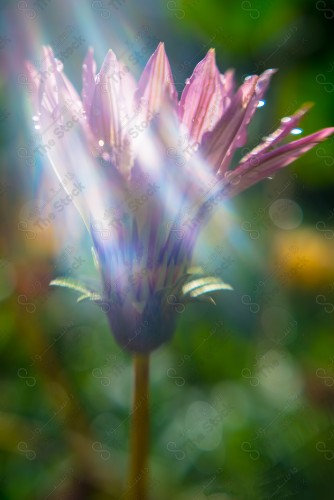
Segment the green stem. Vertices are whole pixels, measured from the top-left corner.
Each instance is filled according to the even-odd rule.
[[[148,468],[149,436],[149,355],[143,355],[135,354],[133,358],[134,360],[134,375],[135,381],[132,417],[131,442],[131,458],[128,496],[129,500],[147,500]]]

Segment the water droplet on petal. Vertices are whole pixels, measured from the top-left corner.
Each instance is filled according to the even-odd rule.
[[[33,121],[39,121],[39,117],[36,115],[35,114],[32,118]]]
[[[39,124],[38,126],[37,124],[33,127],[37,130],[39,130],[41,128]]]
[[[190,84],[190,78],[188,78],[185,80],[185,84],[188,85]]]
[[[63,69],[63,64],[60,60],[56,59],[56,68],[58,72],[61,72]]]
[[[103,147],[104,145],[104,140],[100,139],[98,142],[99,146]]]
[[[252,78],[252,75],[249,75],[245,77],[244,80],[245,81],[250,80],[248,79]]]
[[[265,106],[266,102],[265,100],[259,100],[257,107],[257,108],[261,108],[261,107]]]
[[[281,119],[281,123],[289,123],[287,122],[291,121],[291,117],[284,117]]]
[[[293,128],[290,133],[290,134],[297,135],[301,134],[303,131],[303,129],[299,128]]]
[[[223,101],[223,106],[226,107],[230,104],[231,99],[229,97],[225,96],[222,101]]]

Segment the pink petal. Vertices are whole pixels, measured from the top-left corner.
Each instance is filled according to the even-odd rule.
[[[122,104],[120,101],[120,81],[116,76],[119,71],[119,64],[113,51],[109,50],[104,60],[100,71],[96,77],[95,87],[93,93],[88,119],[91,129],[98,141],[101,141],[108,146],[117,147],[121,148],[122,143],[121,134],[121,126],[120,107]]]
[[[257,146],[244,157],[241,159],[240,164],[244,163],[246,161],[250,158],[261,153],[263,153],[271,149],[293,130],[299,123],[300,121],[309,110],[312,106],[312,104],[305,104],[290,117],[283,118],[281,121],[280,127],[274,132],[264,139],[262,143]]]
[[[204,133],[213,129],[222,114],[224,103],[223,99],[226,95],[226,91],[224,87],[225,82],[221,76],[215,62],[215,53],[214,49],[210,49],[204,59],[197,64],[191,77],[187,82],[182,94],[180,102],[179,111],[180,120],[185,126],[190,135],[191,142],[200,143]],[[230,83],[229,75],[226,82],[229,91]]]
[[[61,114],[64,106],[69,107],[83,123],[83,109],[80,97],[71,83],[63,72],[63,66],[61,62],[55,58],[51,47],[43,47],[44,56],[43,63],[43,69],[41,73],[39,92],[41,106],[55,117],[57,114]]]
[[[96,70],[96,63],[93,56],[93,49],[90,47],[84,60],[83,67],[82,79],[83,81],[82,98],[84,109],[87,115],[89,115],[91,104],[93,94],[95,86]]]
[[[120,114],[122,129],[125,135],[127,135],[129,131],[129,127],[133,126],[133,122],[138,116],[138,111],[137,107],[135,103],[135,92],[137,87],[137,83],[134,78],[130,72],[129,68],[121,63],[119,63],[119,72],[117,76],[120,83],[119,91],[120,95]]]
[[[233,155],[237,148],[239,148],[245,145],[247,141],[247,128],[256,111],[259,102],[264,95],[267,89],[270,82],[271,77],[277,70],[270,69],[265,71],[258,79],[252,96],[247,107],[243,120],[237,133],[229,148],[227,153],[222,162],[219,169],[220,172],[224,172],[228,169],[232,159]],[[248,80],[244,83],[247,84]]]
[[[221,74],[221,80],[224,87],[224,91],[226,96],[230,98],[233,96],[235,86],[234,71],[235,70],[228,70],[223,74]]]
[[[43,60],[41,76],[41,82],[39,90],[40,97],[42,106],[51,113],[53,113],[58,109],[59,105],[59,95],[57,91],[57,64],[52,51],[51,47],[43,46]]]
[[[143,71],[138,84],[138,89],[136,95],[136,99],[139,105],[144,104],[144,113],[143,118],[150,120],[159,110],[165,93],[169,94],[176,107],[177,105],[177,95],[169,62],[164,48],[164,44],[160,43],[154,53],[150,58],[146,66]]]
[[[27,81],[29,86],[28,88],[31,89],[32,104],[34,112],[37,114],[40,110],[40,106],[39,91],[41,78],[39,73],[37,69],[29,61],[25,61],[24,65],[25,67],[25,76],[27,77]]]
[[[252,76],[238,89],[229,106],[216,125],[214,129],[203,136],[201,154],[214,171],[218,171],[224,159],[232,145],[233,145],[244,122],[248,107],[252,101],[253,96],[255,92],[255,87],[258,80],[258,76]]]
[[[62,64],[54,58],[53,52],[50,47],[44,47],[44,58],[38,91],[38,98],[40,103],[39,140],[34,150],[35,154],[43,159],[47,158],[50,162],[65,190],[70,196],[89,228],[91,218],[101,218],[107,205],[109,192],[107,179],[101,180],[101,172],[91,153],[91,142],[87,134],[88,128],[84,119],[82,104],[77,93],[62,71]]]
[[[315,146],[320,142],[324,140],[334,133],[334,127],[323,129],[310,135],[282,146],[266,153],[261,153],[256,156],[252,156],[233,171],[229,172],[228,179],[228,184],[225,189],[227,197],[232,197],[263,179],[274,174],[277,170],[290,164]]]

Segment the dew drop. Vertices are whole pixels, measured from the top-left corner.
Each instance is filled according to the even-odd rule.
[[[39,121],[39,117],[36,115],[35,114],[32,118],[32,120],[36,122]]]
[[[252,75],[249,75],[245,77],[244,80],[245,81],[246,81],[252,78]]]
[[[188,78],[185,80],[185,84],[188,85],[190,84],[190,78]]]
[[[223,99],[223,106],[226,107],[230,104],[231,99],[229,97],[225,96]]]
[[[281,119],[281,123],[287,123],[291,121],[291,117],[284,117]]]
[[[104,142],[101,138],[98,142],[99,146],[103,147],[104,146]]]
[[[290,134],[294,135],[298,135],[302,133],[303,131],[303,129],[299,128],[293,128],[290,132]]]
[[[57,60],[56,61],[56,68],[58,72],[61,72],[63,69],[63,63],[61,61]]]
[[[39,130],[41,128],[40,125],[37,124],[33,127],[37,130]]]
[[[259,100],[257,107],[257,108],[261,108],[261,107],[265,106],[266,102],[265,100]]]

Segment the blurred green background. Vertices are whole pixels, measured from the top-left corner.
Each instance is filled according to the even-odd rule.
[[[78,215],[69,207],[66,220],[56,227],[51,224],[35,232],[24,222],[44,166],[34,154],[27,114],[27,83],[24,79],[23,60],[41,58],[41,43],[54,45],[71,80],[81,92],[81,64],[89,45],[94,45],[98,66],[111,46],[137,76],[160,40],[164,40],[179,93],[197,63],[213,45],[221,71],[235,67],[238,83],[247,75],[272,67],[278,68],[263,108],[259,109],[250,129],[249,142],[251,146],[276,128],[280,119],[308,101],[316,103],[302,124],[304,134],[334,124],[333,2],[327,1],[244,1],[234,2],[206,0],[168,1],[34,1],[1,3],[0,55],[2,63],[0,99],[1,157],[0,354],[1,358],[0,439],[0,499],[124,499],[126,479],[132,381],[131,358],[115,344],[102,311],[94,305],[77,304],[75,293],[48,288],[49,281],[58,275],[79,276],[93,273],[89,244]],[[240,196],[217,213],[198,244],[197,263],[231,283],[235,290],[215,295],[217,306],[186,307],[179,319],[174,341],[153,353],[151,372],[151,499],[202,500],[333,499],[334,435],[334,200],[334,142],[332,138],[286,169]],[[78,47],[70,50],[76,38]]]

